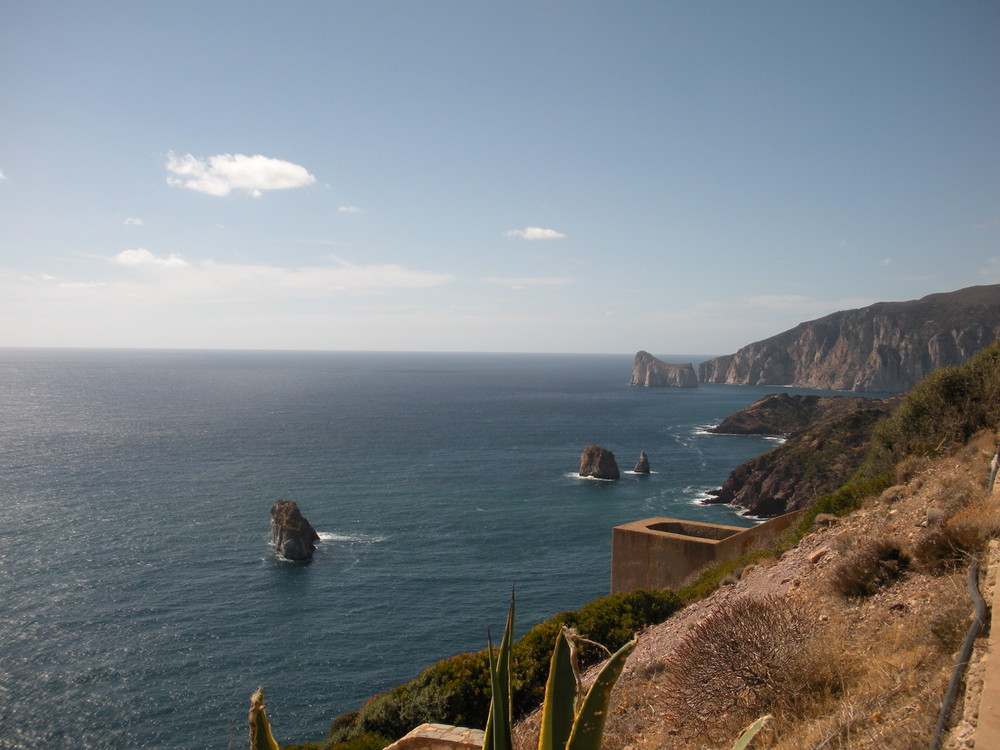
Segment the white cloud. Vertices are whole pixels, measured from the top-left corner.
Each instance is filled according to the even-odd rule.
[[[552,286],[563,286],[575,283],[575,279],[568,277],[489,277],[482,280],[484,284],[489,284],[506,286],[514,290],[521,290],[529,287]]]
[[[123,223],[126,226],[142,226],[143,222],[141,218],[133,217],[127,217]]]
[[[317,179],[303,167],[293,163],[260,155],[225,154],[214,155],[205,160],[189,154],[178,156],[171,152],[168,156],[166,168],[172,174],[166,178],[169,186],[182,187],[216,196],[224,196],[235,190],[244,191],[258,198],[264,190],[288,189],[313,184]]]
[[[566,235],[555,230],[546,228],[534,227],[526,227],[528,228],[511,230],[504,232],[504,236],[519,237],[528,240],[540,240],[563,239]]]
[[[169,267],[174,268],[185,267],[189,264],[179,255],[174,252],[165,258],[156,257],[151,251],[142,248],[124,250],[113,257],[114,262],[124,265],[136,267],[141,266]]]
[[[1,169],[0,172],[0,180],[4,180],[8,179]]]
[[[880,261],[880,265],[884,267],[888,267],[892,263],[892,259],[890,258],[885,258]]]
[[[338,211],[342,213],[360,214],[364,212],[362,208],[352,205],[338,207]]]

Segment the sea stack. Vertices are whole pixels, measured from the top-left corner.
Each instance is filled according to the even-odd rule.
[[[613,453],[598,445],[590,445],[582,453],[579,473],[581,477],[592,477],[600,479],[617,480],[621,475]]]
[[[319,535],[301,513],[295,501],[279,500],[271,508],[270,528],[272,541],[279,553],[288,560],[305,563],[311,560],[315,548],[315,542],[319,540]]]
[[[633,473],[638,474],[650,474],[650,467],[647,455],[643,450],[634,468]]]
[[[662,361],[645,351],[639,351],[635,356],[630,384],[648,387],[698,387],[698,378],[691,363],[681,364],[673,364]]]

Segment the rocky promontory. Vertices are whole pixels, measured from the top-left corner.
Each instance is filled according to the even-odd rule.
[[[691,363],[681,364],[668,363],[657,358],[645,351],[639,351],[635,356],[630,384],[648,387],[698,387],[698,378]]]
[[[598,445],[591,445],[584,449],[581,455],[579,474],[582,477],[591,477],[600,479],[615,480],[620,479],[620,471],[613,453]]]
[[[733,354],[705,361],[699,365],[698,376],[701,382],[759,385],[786,385],[824,389],[875,392],[903,392],[934,370],[963,363],[1000,336],[1000,285],[971,287],[948,293],[934,294],[908,302],[882,302],[863,308],[838,312],[797,326],[773,337],[745,346]]]
[[[884,400],[861,397],[836,396],[824,397],[812,395],[795,395],[779,393],[766,396],[747,407],[725,418],[720,424],[708,431],[721,434],[764,435],[787,437],[816,423],[844,413],[864,408],[877,408],[882,406]]]
[[[277,500],[272,507],[270,515],[270,529],[272,541],[279,553],[288,560],[299,562],[309,562],[316,547],[315,543],[320,537],[301,513],[296,503],[288,500]]]
[[[859,399],[847,398],[841,407],[828,407],[828,416],[792,433],[784,443],[734,469],[720,489],[712,493],[706,503],[726,503],[745,509],[749,514],[760,517],[771,517],[809,506],[818,496],[836,490],[857,470],[864,458],[876,422],[889,413],[895,403],[894,399]]]

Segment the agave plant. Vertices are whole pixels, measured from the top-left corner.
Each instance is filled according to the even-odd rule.
[[[598,750],[602,739],[611,691],[636,643],[635,639],[627,643],[607,660],[588,690],[584,690],[577,663],[576,650],[579,637],[573,630],[564,627],[557,638],[550,664],[550,671],[546,685],[538,750]],[[493,647],[490,642],[490,670],[492,689],[491,705],[486,730],[483,750],[513,750],[511,715],[510,665],[515,603],[512,598],[503,637],[494,662]]]

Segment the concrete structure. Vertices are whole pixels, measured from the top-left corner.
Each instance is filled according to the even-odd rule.
[[[612,536],[611,594],[646,588],[652,589],[677,588],[692,575],[706,566],[730,559],[771,542],[801,515],[801,510],[774,518],[753,527],[746,528],[659,517],[634,522],[613,528]]]
[[[479,750],[483,747],[484,735],[483,730],[478,730],[441,724],[426,723],[417,727],[402,738],[389,746],[385,750]]]

